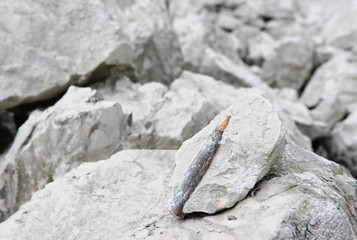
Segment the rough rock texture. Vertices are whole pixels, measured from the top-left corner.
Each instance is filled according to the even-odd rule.
[[[148,81],[154,80],[168,83],[180,74],[182,61],[181,54],[175,34],[172,29],[163,1],[133,1],[129,4],[125,1],[102,1],[98,0],[84,1],[62,1],[60,5],[52,3],[43,4],[33,0],[26,2],[15,0],[8,4],[0,3],[0,37],[5,40],[0,43],[0,50],[6,58],[0,58],[0,109],[12,107],[27,102],[32,102],[49,98],[58,95],[66,90],[70,84],[83,84],[89,80],[97,80],[108,75],[108,66],[115,66],[120,69],[126,69],[133,74],[141,81]]]
[[[355,56],[347,55],[341,55],[335,57],[324,64],[319,68],[316,71],[307,85],[301,97],[301,99],[308,107],[312,108],[317,106],[323,97],[323,96],[333,94],[337,94],[337,96],[343,105],[353,104],[357,102],[357,59]]]
[[[108,0],[102,0],[111,16],[119,23],[134,48],[134,57],[132,63],[134,67],[137,81],[143,82],[158,81],[168,84],[180,74],[183,62],[180,48],[177,36],[173,29],[165,1],[159,0],[148,0],[130,1],[122,0],[118,1]]]
[[[116,151],[124,147],[121,140],[126,134],[126,118],[119,104],[113,102],[101,101],[94,89],[71,87],[61,100],[52,107],[43,112],[37,111],[33,112],[25,124],[19,130],[15,140],[4,161],[0,163],[0,216],[2,220],[17,210],[20,205],[30,199],[33,192],[44,187],[49,182],[85,161],[95,161],[108,157]]]
[[[171,84],[171,89],[176,90],[174,89],[188,88],[192,90],[198,91],[213,102],[215,108],[222,111],[237,101],[239,97],[240,93],[239,89],[226,83],[205,75],[192,73],[193,72],[184,71],[180,77]],[[301,133],[294,121],[296,119],[296,115],[290,115],[283,110],[290,110],[290,105],[284,105],[280,97],[275,94],[268,86],[264,87],[269,91],[264,92],[264,96],[274,103],[278,109],[279,117],[283,123],[286,130],[286,139],[290,142],[310,150],[311,148],[311,142],[309,138]],[[262,86],[264,86],[263,82]]]
[[[176,155],[176,166],[171,183],[174,189],[180,184],[187,169],[208,136],[212,132],[219,121],[229,114],[232,117],[223,135],[222,143],[216,154],[210,167],[193,193],[186,203],[183,210],[184,213],[199,212],[213,213],[234,206],[236,202],[243,199],[259,180],[261,180],[268,171],[271,165],[275,163],[282,154],[285,143],[285,131],[279,118],[272,105],[255,90],[239,91],[237,102],[214,118],[208,126],[203,129],[192,138],[184,142],[182,146],[178,151]]]
[[[351,2],[351,6],[342,10],[343,11],[336,12],[334,16],[326,23],[323,30],[322,35],[328,44],[345,49],[352,50],[357,50],[357,27],[355,24],[357,20],[357,3],[352,1]]]
[[[308,78],[311,72],[313,65],[313,44],[309,41],[304,39],[296,38],[287,38],[282,40],[282,41],[275,51],[275,52],[268,60],[264,62],[261,75],[263,80],[267,82],[270,85],[275,86],[280,88],[285,87],[289,87],[298,90],[302,87]]]
[[[143,84],[134,84],[127,79],[123,79],[112,84],[109,82],[95,86],[98,90],[107,100],[116,101],[121,104],[125,113],[130,116],[130,134],[127,140],[134,143],[140,148],[155,148],[178,149],[184,140],[189,138],[209,123],[209,121],[219,112],[211,100],[198,92],[188,88],[179,88],[170,90],[164,85],[158,82],[154,82]]]
[[[0,104],[0,108],[8,108],[26,102],[31,102],[52,97],[66,90],[70,84],[79,84],[87,79],[79,79],[79,76],[87,76],[111,55],[126,65],[132,58],[132,50],[127,42],[123,42],[124,38],[120,36],[119,25],[110,19],[102,2],[98,0],[92,0],[89,4],[82,1],[65,1],[60,4],[42,3],[32,0],[25,2],[17,0],[6,3],[1,1],[0,14],[0,37],[5,40],[0,43],[1,52],[5,56],[0,61]],[[80,29],[87,29],[81,32]]]
[[[270,88],[257,76],[253,73],[250,70],[246,65],[242,63],[238,65],[234,63],[227,57],[216,52],[209,48],[204,52],[204,59],[201,66],[199,72],[208,75],[237,87],[254,87],[261,90],[265,92],[269,92]]]
[[[92,163],[86,163],[50,184],[34,195],[30,202],[22,206],[20,210],[6,221],[0,224],[0,238],[11,239],[181,239],[203,238],[226,239],[340,239],[353,239],[357,237],[355,219],[357,215],[356,210],[356,182],[343,167],[296,146],[287,145],[282,159],[272,167],[267,177],[251,191],[250,195],[232,208],[214,215],[200,216],[179,220],[171,216],[166,208],[166,201],[169,177],[172,173],[174,166],[174,151],[150,151],[128,150],[113,155],[109,160]]]
[[[344,165],[349,168],[352,174],[357,178],[357,111],[354,111],[344,120],[336,125],[336,127],[332,130],[331,135],[326,141],[326,148],[330,155],[333,160]]]

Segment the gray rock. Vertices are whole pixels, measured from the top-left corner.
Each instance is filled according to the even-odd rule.
[[[357,5],[355,2],[351,2],[351,6],[347,7],[341,11],[336,12],[334,16],[328,21],[324,27],[321,35],[325,39],[327,43],[340,48],[352,50],[351,49],[357,50],[357,43],[356,45],[357,37],[357,28],[355,24],[357,20]]]
[[[271,58],[265,61],[263,66],[261,75],[262,79],[270,85],[280,87],[289,87],[298,90],[302,87],[310,75],[313,65],[313,50],[314,52],[313,44],[309,41],[305,40],[301,38],[285,38],[275,50],[275,54],[271,56]]]
[[[308,83],[301,97],[301,99],[309,108],[313,108],[317,106],[323,97],[329,95],[337,95],[342,104],[347,107],[350,104],[357,103],[357,58],[353,56],[347,55],[340,55],[333,58],[324,64],[319,68],[315,72],[311,79]]]
[[[220,54],[209,48],[204,52],[204,59],[201,66],[199,72],[208,75],[237,87],[254,87],[261,90],[265,92],[269,92],[270,90],[269,86],[264,83],[259,77],[252,73],[250,69],[244,63],[236,64],[224,55]]]
[[[0,51],[8,57],[0,59],[0,109],[9,108],[24,103],[37,101],[55,97],[62,93],[72,84],[81,85],[87,82],[103,79],[109,74],[111,68],[118,68],[143,82],[147,82],[153,80],[168,83],[180,74],[182,63],[182,58],[176,35],[173,31],[166,7],[162,1],[132,1],[129,5],[126,1],[92,0],[90,4],[83,1],[64,1],[60,5],[54,4],[43,5],[35,1],[31,1],[27,4],[17,0],[8,4],[2,3],[0,22],[3,26],[0,30],[0,38],[5,40],[0,43]],[[32,20],[28,21],[29,15]]]
[[[282,110],[294,121],[301,131],[304,134],[313,140],[329,136],[330,132],[336,123],[344,117],[345,113],[345,109],[341,105],[336,95],[332,96],[327,96],[323,98],[317,108],[315,108],[311,111],[298,99],[296,90],[290,89],[280,89],[278,92],[278,97],[277,101]]]
[[[214,215],[198,216],[177,221],[166,209],[166,199],[169,195],[168,183],[174,167],[174,151],[129,150],[115,154],[109,160],[83,164],[64,176],[47,185],[45,189],[35,193],[31,201],[22,206],[20,210],[6,221],[0,224],[0,238],[9,239],[143,239],[182,239],[203,238],[226,239],[298,239],[309,238],[332,239],[353,239],[357,237],[355,220],[356,216],[356,180],[351,177],[343,167],[296,146],[287,145],[282,159],[273,165],[268,175],[252,190],[250,195],[232,208]],[[236,216],[236,221],[229,220],[230,216]]]
[[[5,57],[0,59],[0,109],[9,108],[27,102],[33,102],[55,96],[65,91],[70,84],[82,84],[90,78],[90,74],[102,63],[113,58],[117,59],[124,65],[129,63],[132,58],[132,49],[126,40],[124,35],[120,34],[119,24],[110,19],[110,17],[101,1],[93,0],[91,4],[87,4],[81,1],[65,1],[60,4],[41,4],[36,1],[24,2],[16,0],[8,3],[1,2],[0,22],[2,26],[0,33],[0,38],[5,40],[0,42],[0,50]]]
[[[217,108],[213,105],[212,101],[197,91],[187,88],[179,88],[170,90],[164,85],[158,82],[154,82],[143,84],[134,84],[127,79],[123,79],[115,82],[112,86],[103,84],[95,86],[99,92],[108,100],[114,100],[121,104],[125,113],[130,115],[131,123],[130,134],[127,139],[129,142],[136,143],[136,146],[140,148],[153,149],[158,148],[163,149],[178,149],[184,140],[189,138],[209,123],[209,122],[218,112]]]
[[[184,71],[180,78],[176,79],[171,85],[171,89],[175,90],[176,89],[186,88],[200,92],[203,95],[211,100],[218,111],[223,111],[231,105],[236,102],[240,94],[240,90],[232,85],[226,83],[205,75]],[[282,104],[280,98],[267,86],[268,92],[262,92],[276,107],[278,110],[279,117],[283,123],[286,130],[286,139],[290,142],[300,146],[311,151],[311,142],[309,138],[301,133],[294,121],[293,117],[283,110],[285,105],[289,111],[291,106]]]
[[[357,116],[357,111],[353,111],[347,118],[341,122],[337,123],[336,127],[332,130],[330,138],[326,139],[325,145],[330,157],[335,161],[344,165],[348,168],[355,177],[357,177]]]
[[[268,34],[264,32],[261,32],[261,33],[257,35],[250,39],[248,43],[248,50],[247,59],[250,63],[262,66],[263,63],[273,55],[274,51],[275,44],[275,40]]]
[[[101,101],[94,89],[70,87],[66,94],[53,106],[43,112],[37,111],[33,112],[28,119],[21,127],[9,152],[4,161],[0,163],[0,184],[1,220],[3,220],[18,209],[21,204],[29,200],[33,192],[44,187],[47,183],[64,174],[81,163],[87,161],[96,161],[107,157],[123,147],[122,141],[126,135],[127,120],[119,104],[115,102]]]
[[[186,203],[183,210],[184,213],[199,212],[213,213],[233,206],[239,201],[243,199],[259,180],[261,180],[269,170],[270,166],[282,156],[282,152],[285,144],[285,131],[281,122],[277,114],[268,100],[262,97],[257,91],[245,89],[239,91],[237,98],[237,102],[214,118],[210,124],[190,139],[184,142],[182,146],[178,151],[175,159],[176,165],[171,182],[174,190],[180,184],[186,171],[207,137],[212,133],[218,122],[222,120],[224,116],[231,115],[232,117],[224,133],[221,145],[210,167],[193,193]]]
[[[29,202],[22,207],[19,212],[0,225],[0,238],[15,239],[47,239],[51,238],[62,239],[129,239],[135,229],[145,222],[146,224],[164,213],[163,200],[168,196],[166,188],[169,177],[174,165],[174,151],[127,150],[113,155],[109,160],[92,163],[85,163],[64,176],[47,185],[46,188],[36,193]],[[13,220],[15,224],[11,227],[6,225]],[[21,225],[22,230],[17,232],[16,228]],[[43,216],[47,216],[45,222]],[[15,222],[21,223],[18,226]]]
[[[243,47],[241,41],[232,34],[225,32],[220,28],[208,23],[204,16],[196,14],[188,14],[184,16],[173,20],[173,25],[179,39],[183,57],[185,69],[197,72],[201,65],[202,61],[204,61],[204,54],[207,48],[211,48],[220,53],[226,56],[234,62],[239,64],[241,60],[238,53],[243,51]],[[193,31],[196,34],[192,34]]]
[[[134,67],[137,76],[137,80],[141,82],[149,82],[153,80],[167,84],[180,75],[183,62],[180,47],[177,36],[173,29],[165,1],[157,0],[152,0],[128,1],[124,0],[120,1],[102,0],[111,16],[118,22],[134,47],[134,58],[132,63]]]

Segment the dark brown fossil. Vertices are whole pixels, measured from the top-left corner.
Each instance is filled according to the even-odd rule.
[[[219,147],[219,143],[222,138],[223,133],[231,117],[232,116],[227,115],[223,120],[219,122],[212,134],[208,137],[205,143],[199,151],[197,155],[186,172],[182,181],[174,193],[173,198],[170,204],[169,209],[172,214],[177,217],[183,217],[183,208],[186,202],[190,197],[190,196],[200,182],[212,162],[213,158]]]

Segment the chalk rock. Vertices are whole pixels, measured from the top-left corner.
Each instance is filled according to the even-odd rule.
[[[217,108],[213,105],[212,101],[197,91],[187,88],[169,90],[166,86],[158,82],[154,82],[143,84],[134,84],[127,79],[123,79],[115,82],[113,86],[105,86],[105,84],[100,84],[96,86],[99,92],[108,100],[114,100],[121,104],[124,112],[130,116],[131,122],[130,134],[127,139],[130,142],[135,142],[139,148],[154,149],[152,148],[178,149],[184,140],[189,138],[209,123],[209,122],[218,112]]]
[[[180,47],[177,36],[173,29],[165,1],[157,0],[148,0],[130,1],[130,3],[125,0],[118,1],[106,0],[102,0],[111,16],[121,25],[122,30],[128,37],[134,48],[134,57],[132,63],[134,67],[137,80],[141,82],[149,82],[153,80],[167,84],[177,77],[181,73],[182,61],[182,57]]]
[[[260,66],[268,59],[273,55],[274,51],[275,44],[276,44],[274,39],[268,34],[264,32],[262,32],[257,35],[251,38],[248,42],[248,52],[247,59],[251,64],[255,64]]]
[[[328,151],[330,156],[333,160],[346,166],[356,178],[357,174],[357,111],[353,111],[347,118],[341,122],[337,123],[335,127],[331,133],[331,137],[327,140],[326,147]]]
[[[209,48],[205,52],[203,61],[199,72],[208,75],[237,87],[254,87],[263,91],[268,92],[270,88],[257,76],[251,72],[251,71],[244,63],[236,64],[224,55],[220,54]]]
[[[300,99],[310,108],[316,107],[324,96],[334,94],[338,97],[341,103],[345,106],[352,104],[357,102],[357,58],[353,56],[347,55],[338,55],[327,62],[320,67],[316,71],[307,85]]]
[[[8,222],[16,221],[20,218],[20,225],[7,226],[7,222],[0,225],[0,238],[31,239],[47,239],[51,238],[60,239],[129,239],[137,227],[142,223],[146,223],[163,214],[163,200],[167,195],[166,186],[173,168],[175,151],[128,150],[113,155],[109,160],[92,163],[85,163],[64,176],[57,179],[38,192],[32,197],[31,201],[24,205],[19,212],[10,218]],[[21,224],[21,231],[16,230]],[[44,222],[43,216],[47,216]]]
[[[357,50],[357,28],[355,24],[357,20],[357,5],[355,2],[351,2],[351,6],[347,7],[341,11],[336,12],[334,16],[328,21],[324,27],[321,35],[325,39],[328,44],[345,49],[353,50]]]
[[[296,146],[288,144],[285,148],[282,159],[272,166],[266,178],[254,187],[250,195],[232,208],[214,215],[198,215],[183,221],[173,218],[166,208],[166,199],[169,194],[168,182],[174,168],[175,150],[130,150],[119,152],[107,160],[83,164],[34,194],[30,202],[23,205],[20,210],[0,225],[0,238],[7,239],[165,239],[189,239],[195,237],[218,239],[299,239],[308,238],[335,239],[353,239],[357,238],[356,227],[356,182],[343,167]],[[42,216],[47,216],[45,222]]]
[[[126,133],[126,118],[119,104],[115,102],[101,101],[94,89],[70,87],[66,94],[53,106],[42,112],[38,111],[33,112],[27,121],[22,125],[17,134],[14,142],[5,160],[0,165],[0,206],[1,220],[3,220],[18,209],[21,204],[29,200],[33,192],[44,187],[47,183],[64,174],[81,163],[87,161],[94,161],[108,157],[122,147],[122,141]]]
[[[185,88],[197,91],[209,99],[213,102],[214,106],[219,112],[224,110],[237,101],[241,91],[237,88],[231,85],[221,81],[205,75],[193,73],[188,71],[184,71],[181,76],[172,83],[170,88],[174,90]],[[264,96],[269,98],[269,100],[275,104],[278,109],[278,113],[279,117],[283,123],[286,130],[286,139],[290,142],[309,150],[311,149],[311,141],[307,136],[303,135],[294,122],[294,118],[284,111],[284,106],[285,105],[281,104],[280,97],[275,95],[273,91],[271,90],[267,92],[264,92]],[[287,106],[288,110],[291,106]]]
[[[271,58],[264,62],[261,75],[262,79],[270,85],[278,87],[289,87],[298,90],[302,87],[307,79],[310,75],[313,65],[313,53],[314,49],[312,43],[308,41],[301,38],[285,38],[275,50],[275,54],[271,56]]]
[[[242,51],[243,46],[239,39],[234,36],[211,24],[207,24],[205,17],[197,14],[188,14],[183,17],[173,19],[173,26],[178,36],[182,52],[185,69],[193,71],[198,71],[204,58],[204,54],[207,48],[211,48],[219,53],[224,55],[236,63],[240,63],[241,61],[238,53]],[[193,31],[196,34],[192,34]]]
[[[264,98],[255,90],[244,89],[239,91],[237,98],[237,102],[214,118],[208,126],[203,129],[189,140],[185,141],[177,153],[175,158],[176,166],[171,182],[174,190],[179,185],[192,160],[194,159],[205,140],[213,131],[218,123],[224,116],[229,115],[232,117],[223,135],[223,139],[210,167],[193,193],[185,205],[183,211],[184,213],[199,212],[214,213],[220,210],[232,207],[239,201],[243,199],[259,180],[261,180],[268,171],[271,165],[275,163],[282,154],[285,143],[285,131],[277,114],[268,100]]]
[[[9,108],[27,102],[33,102],[55,96],[65,91],[70,84],[81,84],[90,78],[90,74],[102,63],[115,57],[121,64],[127,65],[132,58],[132,48],[120,32],[119,24],[111,20],[102,2],[98,0],[92,0],[90,4],[83,1],[63,1],[60,5],[50,3],[45,5],[33,0],[26,2],[16,0],[8,3],[0,2],[0,22],[2,26],[0,33],[0,38],[5,40],[0,42],[0,50],[3,56],[0,61],[0,109]]]

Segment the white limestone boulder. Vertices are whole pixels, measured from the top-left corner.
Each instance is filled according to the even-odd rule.
[[[38,111],[33,112],[28,119],[20,128],[5,160],[0,163],[0,215],[3,220],[17,210],[19,206],[30,199],[32,193],[44,187],[47,183],[64,174],[81,163],[106,158],[123,147],[123,141],[127,134],[127,119],[119,104],[115,102],[101,101],[95,90],[84,88],[70,87],[66,94],[53,106],[42,112]]]

